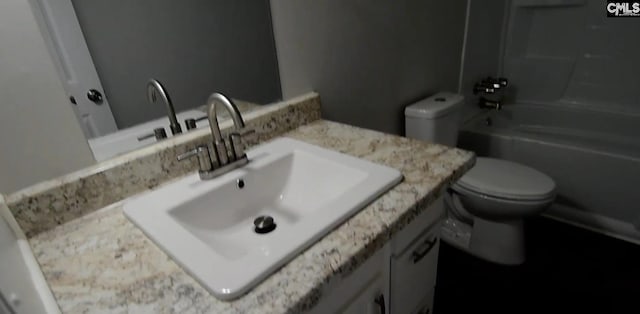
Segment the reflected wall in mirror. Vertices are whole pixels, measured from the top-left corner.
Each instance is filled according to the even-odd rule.
[[[67,81],[65,88],[96,160],[100,161],[121,153],[156,142],[159,127],[169,136],[176,132],[171,130],[165,101],[150,101],[147,91],[147,85],[151,78],[157,80],[168,95],[183,131],[188,130],[184,120],[203,118],[201,108],[211,92],[219,92],[255,104],[269,103],[281,98],[275,49],[268,1],[195,0],[179,1],[163,0],[119,1],[89,0],[67,0],[54,3],[41,0],[34,0],[41,12],[43,33],[50,36],[49,50],[60,59],[62,79],[69,70],[77,79]],[[195,124],[199,127],[207,126],[206,120],[200,120]],[[241,106],[244,110],[252,105]],[[57,34],[56,29],[66,33]]]
[[[160,0],[123,1],[73,0],[50,1],[42,0],[5,0],[0,3],[0,150],[0,193],[10,193],[38,182],[65,174],[127,151],[157,142],[153,137],[138,142],[138,133],[147,134],[159,125],[171,136],[166,108],[162,102],[150,103],[147,99],[147,84],[152,77],[161,82],[171,98],[183,132],[187,131],[183,119],[203,117],[202,107],[211,93],[221,92],[236,100],[236,104],[244,111],[281,99],[281,90],[271,20],[269,1],[193,0],[180,1]],[[114,141],[121,151],[96,156],[86,141],[105,144]],[[123,136],[134,141],[130,148],[120,141]],[[205,120],[198,127],[209,125]]]

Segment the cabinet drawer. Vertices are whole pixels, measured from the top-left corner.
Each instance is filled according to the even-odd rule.
[[[435,288],[432,288],[427,294],[424,299],[420,302],[419,306],[411,313],[413,314],[432,314],[433,312],[433,306],[434,292]]]
[[[382,295],[385,303],[385,311],[388,311],[389,282],[388,280],[389,270],[388,266],[390,255],[390,249],[388,245],[380,250],[347,276],[333,282],[328,286],[324,288],[323,295],[318,304],[307,313],[314,314],[337,313],[352,313],[359,311],[366,313],[378,313],[379,306],[375,301],[378,296]]]
[[[390,291],[391,303],[391,313],[409,313],[417,307],[432,290],[435,285],[439,246],[439,233],[440,223],[437,223],[427,230],[408,246],[400,255],[392,256],[391,261],[391,287]]]
[[[434,201],[431,205],[421,213],[407,226],[396,235],[393,240],[392,251],[392,255],[398,255],[407,250],[408,246],[414,244],[417,238],[424,234],[425,230],[432,229],[434,225],[443,221],[446,216],[446,211],[444,205],[443,198],[441,197]]]

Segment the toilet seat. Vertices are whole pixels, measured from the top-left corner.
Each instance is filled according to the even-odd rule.
[[[528,198],[508,197],[503,197],[487,193],[483,193],[475,190],[468,189],[463,186],[459,185],[458,183],[454,183],[452,186],[453,191],[460,195],[484,199],[488,201],[516,204],[533,204],[544,203],[552,200],[555,198],[555,194],[551,194],[551,195],[547,197],[532,198],[526,199]]]
[[[546,175],[532,168],[510,161],[492,158],[482,157],[477,157],[475,166],[470,170],[452,186],[455,191],[462,194],[472,195],[500,200],[511,201],[518,201],[523,203],[544,201],[554,198],[556,186],[554,181]]]

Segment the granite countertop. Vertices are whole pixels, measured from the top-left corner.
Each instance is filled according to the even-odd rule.
[[[458,178],[473,165],[473,153],[449,147],[427,143],[318,119],[283,135],[289,137],[389,166],[400,170],[404,176],[403,181],[300,254],[243,296],[230,302],[220,301],[212,296],[149,239],[122,214],[123,200],[30,237],[30,244],[52,291],[62,311],[74,313],[84,312],[183,313],[295,313],[311,308],[321,297],[323,287],[332,280],[348,274],[379,249],[396,233],[409,223],[443,192],[446,186]]]

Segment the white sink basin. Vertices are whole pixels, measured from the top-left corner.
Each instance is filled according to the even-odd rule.
[[[216,297],[226,300],[238,297],[325,234],[402,180],[400,171],[291,139],[281,138],[248,151],[249,164],[212,180],[202,182],[196,173],[129,201],[124,207],[124,214],[139,227],[157,244]],[[272,232],[261,234],[254,232],[254,219],[266,215],[272,217],[277,227]]]

